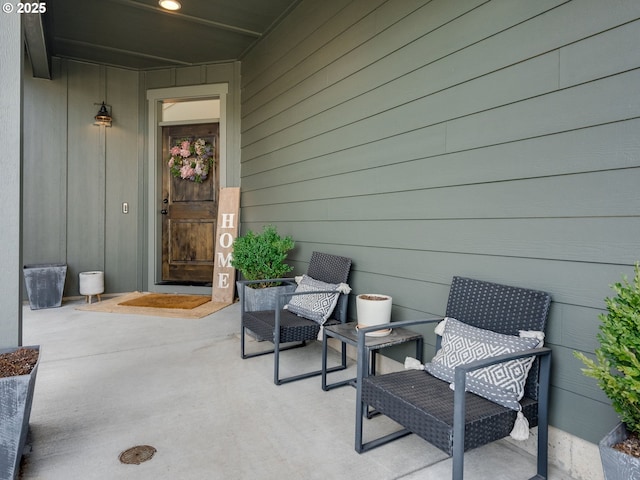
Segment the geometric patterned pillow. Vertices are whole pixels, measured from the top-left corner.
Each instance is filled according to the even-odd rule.
[[[434,376],[450,383],[454,383],[454,370],[456,366],[466,364],[473,361],[503,354],[524,351],[535,348],[542,342],[536,338],[522,337],[501,334],[471,326],[449,317],[444,328],[441,347],[430,363],[425,363],[425,370]],[[513,410],[522,410],[519,401],[523,397],[525,381],[534,359],[534,356],[502,363],[477,370],[467,375],[466,390]]]
[[[321,293],[292,296],[290,301],[284,308],[298,315],[316,322],[322,325],[329,317],[333,311],[337,303],[340,293],[337,289],[340,285],[323,282],[312,278],[305,274],[299,282],[295,292],[310,292],[328,290],[333,290],[336,292],[326,293]]]

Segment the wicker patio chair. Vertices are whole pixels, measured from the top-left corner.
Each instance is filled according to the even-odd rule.
[[[280,379],[280,353],[285,350],[305,346],[308,341],[317,340],[320,330],[320,324],[316,321],[300,316],[284,308],[291,298],[298,295],[308,295],[320,293],[327,293],[329,291],[316,291],[312,292],[299,292],[278,294],[275,310],[253,311],[245,311],[245,295],[241,295],[242,300],[241,311],[241,355],[243,359],[274,353],[274,383],[278,385],[322,374],[322,369]],[[319,281],[332,284],[347,283],[352,261],[348,258],[319,252],[313,252],[307,272],[308,276]],[[348,294],[340,293],[335,308],[324,324],[328,325],[347,322],[347,316]],[[245,336],[246,330],[250,330],[257,338],[274,343],[274,349],[252,353],[247,353],[245,349]],[[346,369],[346,346],[343,345],[341,355],[341,365],[330,368],[329,372]],[[251,281],[241,281],[241,288],[245,288]]]
[[[515,359],[535,356],[524,387],[524,395],[519,403],[530,427],[538,426],[538,443],[537,474],[532,479],[547,479],[548,402],[551,350],[545,347],[497,356],[455,367],[454,390],[450,387],[450,382],[441,380],[423,370],[408,370],[377,376],[368,376],[364,343],[366,333],[380,329],[402,327],[439,322],[442,318],[399,322],[359,330],[355,450],[361,453],[411,433],[416,434],[453,457],[452,479],[463,480],[464,451],[510,436],[518,412],[464,390],[469,383],[468,374],[480,368]],[[544,331],[551,300],[548,293],[454,276],[447,304],[446,316],[479,328],[503,334],[518,336],[520,331]],[[369,406],[397,422],[405,428],[363,444],[363,416]],[[441,348],[442,338],[437,336],[436,351]]]

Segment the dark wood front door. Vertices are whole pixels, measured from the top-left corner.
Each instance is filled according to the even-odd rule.
[[[215,239],[215,224],[217,216],[219,181],[219,123],[162,127],[163,142],[162,155],[162,195],[161,201],[162,233],[162,283],[211,284],[213,275]],[[212,159],[206,178],[202,178],[202,167],[195,164],[195,154],[187,158],[193,170],[183,170],[183,175],[193,174],[188,178],[176,177],[172,172],[169,160],[174,152],[173,172],[177,171],[186,153],[181,156],[174,147],[196,147],[195,142],[199,140],[199,148],[203,147],[200,139],[204,140],[204,149],[211,149]],[[184,140],[189,141],[189,145],[183,145]],[[189,178],[194,178],[202,181],[194,181]]]

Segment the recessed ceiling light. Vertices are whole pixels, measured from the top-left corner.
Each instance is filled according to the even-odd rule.
[[[180,2],[176,0],[160,0],[159,3],[160,6],[165,9],[174,11],[178,10],[182,7],[181,6]]]

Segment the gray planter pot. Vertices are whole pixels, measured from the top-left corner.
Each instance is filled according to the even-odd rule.
[[[623,423],[619,423],[612,431],[603,438],[599,444],[599,448],[605,480],[640,480],[640,459],[623,453],[612,448],[612,446],[626,439],[628,435],[627,429]]]
[[[67,266],[64,264],[39,264],[35,265],[24,265],[23,270],[25,284],[29,300],[31,310],[55,307],[60,307],[62,302],[64,286],[66,278]]]
[[[40,358],[30,374],[4,378],[0,378],[0,479],[17,479],[21,459],[28,432],[29,422],[37,372],[40,360]],[[0,349],[0,354],[16,351],[17,347],[7,349]],[[27,348],[39,350],[39,346],[28,346]]]
[[[296,285],[291,285],[287,284],[287,285],[257,289],[249,288],[245,288],[244,291],[246,294],[245,307],[245,311],[275,310],[276,306],[277,296],[282,293],[292,292],[296,290]],[[243,290],[239,282],[237,285],[240,301],[242,301]]]

